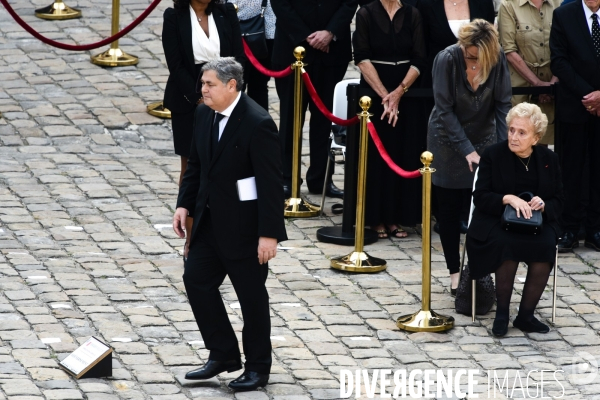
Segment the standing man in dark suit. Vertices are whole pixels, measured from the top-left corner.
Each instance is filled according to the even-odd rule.
[[[272,63],[275,69],[283,69],[294,62],[293,49],[298,46],[302,46],[307,50],[303,61],[309,65],[305,69],[309,74],[317,92],[328,109],[332,109],[334,88],[337,83],[342,80],[352,56],[350,29],[350,25],[357,8],[357,0],[272,0],[271,3],[277,19]],[[311,193],[322,193],[325,176],[328,153],[328,140],[331,129],[331,122],[323,115],[309,98],[308,94],[304,91],[302,109],[302,126],[308,104],[310,104],[310,166],[306,175],[307,186]],[[276,87],[280,102],[280,139],[283,156],[283,179],[285,198],[291,197],[293,141],[294,99],[294,76],[276,80]],[[326,191],[327,196],[342,198],[344,193],[329,181]],[[331,167],[328,181],[334,172]]]
[[[564,233],[559,243],[559,251],[569,251],[579,246],[577,235],[582,220],[581,191],[583,170],[587,151],[589,155],[589,204],[587,208],[585,225],[586,231],[585,246],[600,251],[600,23],[600,0],[579,0],[555,9],[550,37],[551,69],[560,82],[560,91],[557,102],[557,115],[562,135],[562,166],[566,201],[562,217]]]
[[[185,379],[209,379],[224,371],[232,372],[241,368],[240,351],[235,333],[231,325],[218,288],[228,274],[238,298],[244,319],[242,338],[246,360],[244,373],[228,385],[235,390],[252,390],[267,384],[272,361],[271,356],[269,300],[265,284],[268,273],[267,261],[276,256],[277,241],[287,240],[281,205],[282,190],[279,145],[276,125],[265,110],[241,91],[243,84],[243,68],[232,57],[209,62],[202,68],[202,90],[205,103],[197,108],[195,115],[195,129],[188,166],[180,189],[173,224],[175,232],[181,237],[185,237],[185,222],[188,214],[195,217],[188,251],[186,248],[183,280],[192,309],[206,347],[210,351],[209,360],[202,368],[189,372]]]

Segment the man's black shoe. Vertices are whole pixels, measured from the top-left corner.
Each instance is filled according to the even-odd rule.
[[[558,251],[562,253],[563,252],[568,252],[578,247],[579,246],[579,242],[577,237],[574,233],[570,232],[565,232],[558,242]]]
[[[600,232],[596,232],[591,235],[587,236],[584,243],[585,247],[591,248],[597,251],[600,251]]]
[[[506,335],[508,330],[508,319],[498,318],[497,317],[494,321],[492,331],[493,335],[497,337],[502,337]]]
[[[331,182],[327,185],[325,193],[327,197],[344,199],[343,198],[344,194],[344,191],[338,188]],[[310,193],[315,194],[322,194],[322,187],[319,188],[313,191],[310,187],[309,189]]]
[[[269,374],[264,374],[252,371],[245,371],[241,376],[234,380],[230,382],[228,386],[232,389],[236,391],[251,391],[255,390],[260,387],[264,387],[268,382],[269,378]]]
[[[202,368],[194,370],[189,372],[185,375],[185,379],[192,380],[204,380],[209,379],[223,372],[231,372],[236,371],[242,368],[241,360],[235,359],[231,360],[220,362],[222,361],[209,360]]]
[[[513,326],[519,329],[524,332],[545,333],[549,332],[550,328],[546,325],[541,322],[533,316],[526,320],[517,316],[513,322]]]

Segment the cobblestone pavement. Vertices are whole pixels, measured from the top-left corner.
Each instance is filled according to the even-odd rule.
[[[600,399],[600,383],[596,368],[574,368],[572,362],[596,362],[600,354],[600,277],[598,273],[600,254],[584,248],[560,257],[557,320],[549,334],[524,334],[511,327],[506,338],[496,339],[491,336],[492,313],[471,322],[470,318],[455,314],[439,240],[434,236],[432,309],[456,317],[456,327],[447,333],[406,333],[396,329],[395,318],[419,310],[421,289],[421,240],[414,231],[407,240],[384,240],[366,247],[370,254],[388,260],[388,270],[374,275],[349,274],[330,269],[328,258],[350,252],[349,248],[317,242],[315,232],[320,227],[341,223],[340,216],[286,221],[289,239],[271,265],[267,284],[271,298],[274,362],[269,385],[262,391],[234,394],[225,384],[239,373],[226,374],[206,382],[188,382],[183,373],[204,363],[208,356],[191,313],[182,282],[181,240],[170,229],[176,196],[179,161],[172,151],[170,123],[145,114],[146,103],[161,99],[167,76],[160,39],[163,9],[170,4],[166,0],[140,27],[120,41],[123,49],[140,57],[138,66],[108,69],[91,65],[88,53],[67,52],[43,45],[18,27],[3,8],[0,12],[0,323],[0,400],[153,399],[272,399],[283,400],[334,399],[340,397],[339,379],[341,369],[475,369],[519,372],[524,381],[530,370],[530,393],[517,389],[513,397],[538,397],[534,385],[542,380],[539,370],[565,370],[557,375],[567,399]],[[68,0],[68,4],[83,9],[83,19],[53,22],[36,19],[32,12],[48,0],[10,0],[19,13],[40,32],[56,40],[85,43],[109,36],[111,4],[107,1]],[[113,378],[75,380],[58,368],[57,362],[93,334],[114,347]],[[241,311],[229,282],[221,288],[231,320],[239,333],[242,326]],[[147,7],[147,1],[127,0],[121,5],[123,26]],[[550,285],[537,311],[546,320],[552,312]],[[525,271],[519,271],[511,312],[515,315]],[[545,384],[544,396],[559,398],[563,393],[558,384]],[[482,377],[475,389],[482,399],[488,397],[487,377]],[[278,119],[278,101],[272,89],[272,115]],[[347,76],[356,77],[358,72],[351,65]],[[341,167],[334,178],[342,186]]]

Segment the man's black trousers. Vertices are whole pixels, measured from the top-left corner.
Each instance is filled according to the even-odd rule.
[[[259,264],[257,255],[245,259],[237,260],[228,259],[219,249],[214,236],[209,212],[205,212],[195,234],[185,266],[183,279],[190,304],[206,347],[210,351],[209,360],[224,361],[241,358],[237,339],[228,317],[219,289],[226,276],[230,278],[240,304],[244,322],[242,337],[243,348],[246,359],[245,370],[268,374],[270,371],[272,360],[271,356],[269,298],[265,285],[268,273],[268,266]]]

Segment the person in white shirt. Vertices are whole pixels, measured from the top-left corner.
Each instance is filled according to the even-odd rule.
[[[191,145],[193,116],[196,105],[202,102],[202,95],[197,84],[202,66],[207,62],[223,57],[232,56],[239,61],[243,61],[243,51],[240,28],[235,8],[232,4],[218,4],[216,0],[174,0],[174,8],[166,8],[164,15],[162,41],[166,60],[170,74],[166,85],[163,105],[171,111],[175,153],[181,157],[180,184],[186,169]]]

